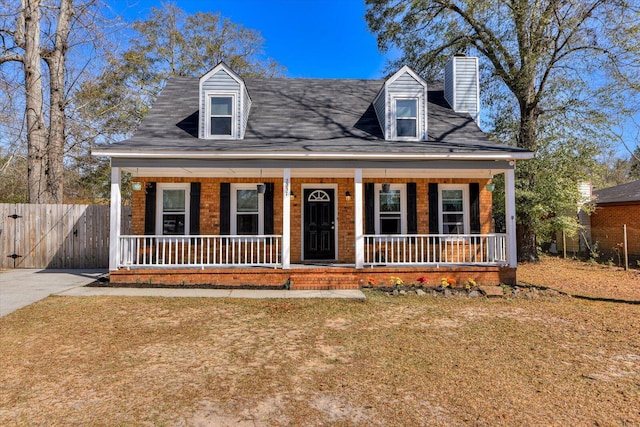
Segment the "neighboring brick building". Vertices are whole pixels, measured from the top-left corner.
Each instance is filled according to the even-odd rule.
[[[623,224],[627,226],[627,241],[630,265],[635,267],[637,262],[640,258],[640,180],[629,183],[594,191],[596,207],[591,216],[591,237],[593,242],[598,244],[599,251],[605,256],[617,262],[617,255],[614,248],[623,242]]]
[[[485,282],[514,282],[516,265],[514,172],[516,161],[532,158],[532,152],[492,141],[478,128],[479,84],[477,58],[455,57],[448,63],[443,83],[428,83],[406,66],[385,80],[242,78],[222,63],[200,78],[178,77],[169,80],[132,139],[94,149],[93,154],[112,158],[112,211],[110,265],[112,282],[277,286],[287,282],[293,287],[354,286],[395,276],[410,282],[423,275],[436,284],[444,275],[461,281],[471,278]],[[133,175],[133,236],[120,236],[119,227],[121,171]],[[492,176],[504,173],[507,233],[495,233],[492,224]]]

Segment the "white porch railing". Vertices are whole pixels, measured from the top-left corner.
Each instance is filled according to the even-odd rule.
[[[371,266],[382,265],[464,264],[491,265],[502,265],[507,264],[507,234],[468,234],[460,235],[429,234],[427,235],[365,235],[365,265]]]
[[[277,267],[281,266],[281,235],[234,236],[120,236],[120,256],[118,267],[130,268],[135,267],[201,267],[238,266],[242,267],[257,266]]]
[[[119,237],[120,247],[119,268],[158,267],[217,267],[228,266],[241,267],[258,266],[278,268],[282,266],[282,235],[236,236],[152,236],[128,235]],[[365,266],[388,265],[405,266],[451,264],[497,265],[507,265],[507,234],[423,235],[406,235],[365,235],[364,262]]]

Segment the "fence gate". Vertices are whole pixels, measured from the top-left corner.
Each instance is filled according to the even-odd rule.
[[[44,204],[0,204],[0,243],[1,251],[0,268],[108,268],[109,240],[109,206],[93,205]],[[130,228],[130,209],[123,209],[122,223],[125,234]]]

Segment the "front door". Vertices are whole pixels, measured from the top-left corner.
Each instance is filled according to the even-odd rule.
[[[335,210],[334,199],[335,193],[333,189],[304,189],[304,260],[331,260],[335,259]]]

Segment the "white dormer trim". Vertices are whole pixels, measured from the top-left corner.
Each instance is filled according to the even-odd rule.
[[[409,67],[405,65],[385,81],[385,83],[376,96],[373,103],[379,123],[382,129],[385,140],[394,141],[419,141],[428,139],[428,101],[427,82]],[[396,121],[396,101],[399,99],[415,99],[417,102],[417,110],[416,137],[397,136]],[[422,87],[417,91],[406,91],[393,88],[394,83],[403,75],[408,75]],[[381,109],[382,101],[384,99],[384,107]]]
[[[385,86],[389,87],[388,86],[394,82],[401,76],[406,73],[407,73],[412,77],[426,89],[427,87],[427,82],[416,73],[409,66],[405,65],[393,75],[385,82]]]
[[[251,100],[245,85],[244,80],[222,61],[199,79],[199,129],[198,134],[200,139],[243,139],[246,126],[246,117],[251,104]],[[210,97],[233,97],[232,112],[232,130],[231,135],[212,135],[210,131]],[[238,84],[238,90],[217,90],[205,89],[205,85],[210,79],[222,70]]]
[[[223,70],[232,77],[236,81],[243,86],[244,82],[242,78],[223,62],[221,62],[213,68],[202,76],[199,81],[200,83],[200,88],[202,88],[202,83],[207,80],[211,77],[216,74],[221,70]]]

